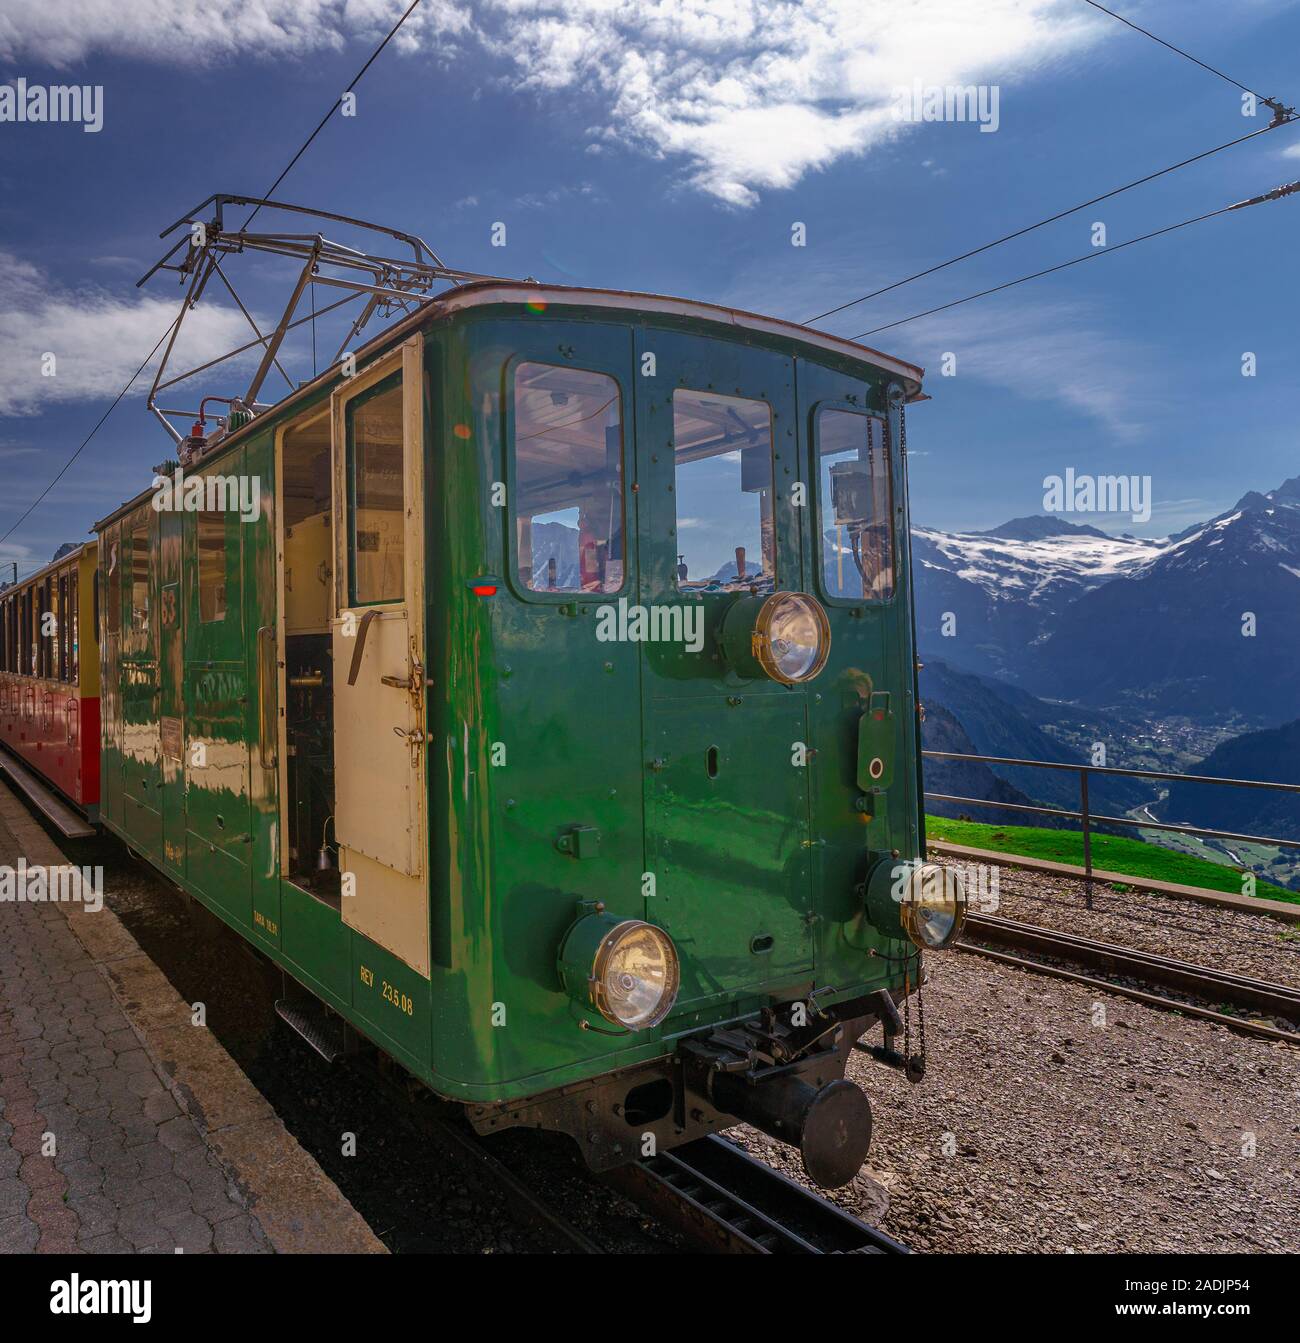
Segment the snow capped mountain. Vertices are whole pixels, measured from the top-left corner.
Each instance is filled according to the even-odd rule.
[[[1079,597],[1115,579],[1133,576],[1163,554],[1170,542],[1110,536],[1092,527],[1075,525],[1053,517],[1018,518],[989,531],[955,534],[915,527],[911,537],[916,580],[919,647],[968,670],[1020,679],[1024,648],[1041,637],[1050,620]]]
[[[1135,573],[1082,595],[1062,612],[1033,651],[1026,679],[1042,693],[1044,684],[1055,685],[1054,694],[1101,704],[1133,699],[1153,708],[1206,716],[1233,711],[1276,722],[1295,717],[1300,694],[1300,478],[1295,477],[1267,494],[1248,493],[1228,512],[1176,537],[1153,561]]]
[[[947,569],[961,579],[978,585],[994,600],[1019,600],[1050,609],[1059,609],[1075,597],[1115,577],[1132,575],[1164,552],[1169,542],[1109,536],[1092,527],[1080,527],[1054,519],[1019,519],[983,533],[950,534],[922,528],[913,531],[914,560]],[[1050,525],[1040,531],[1024,525],[1041,522]]]
[[[1017,519],[987,533],[951,534],[918,527],[913,533],[920,648],[966,670],[998,675],[1045,696],[1101,705],[1124,703],[1201,717],[1233,711],[1275,721],[1294,716],[1300,697],[1300,488],[1299,476],[1265,494],[1251,490],[1226,513],[1162,541],[1112,536],[1052,518]]]

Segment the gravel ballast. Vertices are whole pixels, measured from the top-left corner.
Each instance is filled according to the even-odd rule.
[[[862,1053],[853,1054],[849,1073],[868,1093],[876,1116],[870,1159],[855,1182],[831,1197],[915,1249],[934,1252],[1296,1251],[1300,1245],[1300,1051],[964,953],[936,953],[926,959],[927,1076],[916,1086]],[[732,1133],[749,1149],[806,1183],[797,1153],[747,1127]]]

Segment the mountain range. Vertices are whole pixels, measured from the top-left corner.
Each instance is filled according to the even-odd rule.
[[[1164,801],[1155,809],[1162,819],[1172,822],[1300,841],[1300,794],[1266,790],[1174,783]],[[1222,743],[1189,772],[1226,778],[1247,779],[1300,785],[1300,719],[1278,727],[1242,734]]]
[[[1300,476],[1267,493],[1250,491],[1223,514],[1162,540],[1111,535],[1053,517],[1019,518],[989,531],[954,534],[921,527],[912,530],[919,650],[958,669],[990,676],[1039,696],[1099,708],[1116,706],[1151,717],[1176,713],[1207,722],[1239,717],[1263,727],[1290,720],[1300,703]]]

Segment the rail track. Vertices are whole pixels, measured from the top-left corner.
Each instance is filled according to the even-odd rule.
[[[712,1135],[623,1168],[603,1178],[700,1247],[711,1252],[739,1254],[906,1254],[907,1248],[719,1136]]]
[[[694,1250],[727,1254],[909,1253],[906,1247],[719,1136],[710,1136],[598,1176]],[[424,1092],[404,1087],[387,1069],[366,1067],[367,1073],[396,1097],[406,1093],[408,1118],[427,1138],[454,1151],[475,1184],[492,1187],[508,1205],[512,1215],[567,1253],[600,1254],[609,1250],[574,1223],[554,1196],[545,1196],[496,1154],[496,1138],[479,1139],[458,1118],[454,1109],[433,1103]]]
[[[958,945],[960,949],[1036,972],[1085,984],[1153,1006],[1214,1021],[1239,1032],[1300,1045],[1300,1035],[1289,1023],[1300,1023],[1300,989],[1259,980],[1192,963],[993,916],[972,914],[967,918],[965,938]],[[1071,965],[1164,988],[1186,997],[1168,997],[1119,980],[1089,975]]]

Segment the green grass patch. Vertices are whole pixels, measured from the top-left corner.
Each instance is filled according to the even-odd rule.
[[[1121,837],[1093,834],[1091,842],[1093,868],[1235,894],[1242,894],[1240,873],[1234,868],[1156,845]],[[995,825],[926,816],[927,839],[1079,866],[1083,865],[1083,842],[1081,833],[1036,827]],[[1257,880],[1255,896],[1300,904],[1300,894],[1261,880]]]

